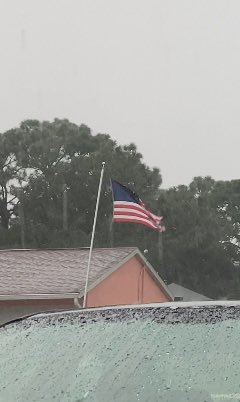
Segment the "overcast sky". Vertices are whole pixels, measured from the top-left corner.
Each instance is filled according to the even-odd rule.
[[[0,132],[18,125],[23,119],[32,118],[51,120],[56,117],[66,118],[78,124],[84,123],[90,126],[94,132],[108,133],[121,144],[135,142],[146,163],[160,168],[163,176],[163,187],[190,182],[191,178],[198,175],[210,175],[217,179],[240,179],[240,0],[0,0]]]

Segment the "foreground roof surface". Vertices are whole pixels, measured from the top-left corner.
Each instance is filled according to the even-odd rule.
[[[0,329],[0,401],[69,401],[73,402],[86,401],[119,401],[124,402],[128,401],[201,402],[217,401],[238,402],[240,397],[240,351],[239,347],[240,315],[240,304],[232,302],[201,305],[180,304],[134,307],[83,310],[72,312],[39,315],[6,326]]]
[[[74,293],[83,290],[85,282],[89,249],[58,249],[54,250],[0,250],[0,295],[47,293]],[[89,275],[89,286],[99,279],[131,254],[136,248],[112,248],[107,249],[93,249],[91,268]]]

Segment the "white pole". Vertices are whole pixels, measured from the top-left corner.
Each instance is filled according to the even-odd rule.
[[[96,204],[94,219],[90,246],[88,262],[86,278],[84,295],[83,308],[87,307],[86,306],[87,293],[89,274],[91,262],[91,259],[92,255],[93,247],[95,232],[99,204],[101,191],[103,177],[105,166],[105,162],[102,162],[102,167],[99,184],[97,199]]]

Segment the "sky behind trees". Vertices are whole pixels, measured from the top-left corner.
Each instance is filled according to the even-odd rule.
[[[236,0],[130,0],[40,0],[12,0],[8,1],[0,0],[0,43],[1,55],[0,78],[0,133],[17,125],[25,119],[51,120],[55,118],[67,118],[77,124],[86,123],[96,132],[108,133],[120,143],[136,143],[147,164],[159,167],[162,172],[164,187],[190,182],[192,177],[210,175],[217,179],[233,179],[239,177],[240,86],[239,73],[240,56],[239,25],[240,3]]]

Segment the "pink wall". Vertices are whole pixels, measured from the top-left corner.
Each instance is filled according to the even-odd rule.
[[[143,266],[143,263],[135,256],[123,265],[88,293],[87,302],[87,307],[94,307],[110,305],[138,304],[145,303],[166,302],[171,300],[158,285]]]

